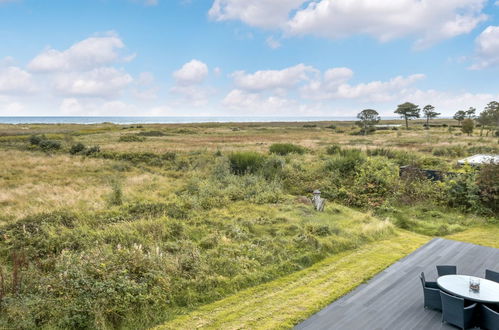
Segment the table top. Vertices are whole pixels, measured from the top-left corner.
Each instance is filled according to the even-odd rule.
[[[464,275],[446,275],[438,278],[437,281],[438,286],[444,291],[459,297],[476,302],[486,303],[499,304],[499,283],[482,278]],[[470,290],[469,286],[470,282],[470,278],[475,278],[480,280],[480,290],[477,292]]]

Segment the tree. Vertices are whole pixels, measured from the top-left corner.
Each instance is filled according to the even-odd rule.
[[[495,101],[491,101],[485,108],[484,111],[482,111],[476,121],[481,125],[481,130],[480,135],[482,135],[483,129],[487,127],[487,137],[491,130],[498,129],[499,127],[499,102]]]
[[[475,117],[476,109],[477,108],[471,107],[466,111],[466,116],[470,119],[474,119],[476,116]]]
[[[460,110],[454,114],[453,119],[458,121],[459,125],[461,125],[461,123],[466,117],[466,111]]]
[[[420,116],[420,110],[419,106],[409,102],[405,102],[405,103],[398,105],[397,110],[396,108],[395,113],[400,115],[401,117],[405,119],[406,127],[407,130],[408,128],[408,120],[412,119],[413,118],[419,118]]]
[[[361,127],[364,135],[366,135],[371,127],[372,127],[380,121],[380,117],[377,111],[372,109],[365,109],[358,113],[357,117],[360,121],[357,122],[357,125]]]
[[[463,133],[465,133],[469,136],[473,133],[474,125],[473,119],[467,118],[463,120],[462,124],[462,128],[461,128]]]
[[[440,113],[435,112],[435,107],[431,105],[426,105],[423,109],[423,113],[426,119],[426,126],[429,130],[429,120],[435,118],[440,115]]]

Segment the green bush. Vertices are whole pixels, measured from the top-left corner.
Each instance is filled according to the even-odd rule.
[[[242,175],[250,173],[255,173],[261,169],[263,164],[265,160],[264,156],[258,153],[254,152],[234,152],[229,155],[229,160],[231,172],[237,175]]]
[[[29,139],[30,144],[32,145],[36,145],[38,146],[44,139],[45,141],[45,137],[36,135],[31,135]]]
[[[69,152],[71,155],[75,155],[80,153],[84,151],[86,148],[84,144],[82,143],[78,143],[73,145],[72,145],[69,151]]]
[[[477,176],[477,184],[479,189],[479,193],[482,203],[494,213],[499,215],[499,165],[495,164],[488,164],[483,166],[482,166]]]
[[[464,211],[478,212],[482,210],[479,194],[479,188],[476,182],[477,180],[477,174],[475,170],[468,168],[465,173],[459,173],[453,176],[448,177],[445,183],[445,194],[442,196],[449,206],[460,209]]]
[[[360,165],[365,162],[367,158],[364,153],[357,149],[341,149],[340,153],[330,158],[326,163],[325,168],[327,172],[337,172],[341,175],[348,176],[354,174]]]
[[[452,158],[459,157],[463,157],[467,155],[467,151],[465,147],[460,145],[455,145],[457,146],[438,147],[433,149],[432,153],[435,156],[454,157]]]
[[[261,171],[264,177],[268,180],[273,180],[281,177],[283,169],[286,163],[284,159],[280,157],[276,156],[267,157],[262,166],[262,170]]]
[[[394,194],[398,177],[398,167],[394,164],[382,158],[376,157],[369,158],[360,165],[350,188],[352,193],[350,197],[350,204],[360,207],[367,208],[375,208],[380,206]]]
[[[61,149],[61,144],[59,141],[49,140],[43,140],[38,144],[41,149],[45,151],[53,151]]]
[[[287,155],[291,153],[303,154],[305,151],[303,147],[289,143],[285,143],[283,144],[272,144],[269,149],[270,153],[272,153],[277,154],[282,156]]]
[[[341,147],[338,145],[334,144],[332,145],[327,147],[326,149],[326,153],[329,155],[333,155],[337,154],[341,151]]]
[[[166,134],[164,132],[160,131],[142,131],[144,132],[140,132],[136,135],[140,136],[151,137],[156,137],[165,136]]]
[[[142,136],[130,134],[125,134],[127,135],[121,135],[119,138],[119,142],[141,142],[145,141],[145,138]]]

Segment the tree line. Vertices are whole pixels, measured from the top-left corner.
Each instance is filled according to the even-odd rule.
[[[496,131],[496,136],[499,132],[499,102],[492,100],[477,117],[476,112],[476,108],[471,107],[467,110],[459,110],[454,114],[453,119],[456,120],[464,133],[471,135],[475,126],[475,122],[480,125],[480,135],[482,135],[485,128],[487,131],[486,135],[493,131]],[[425,127],[429,129],[431,120],[438,117],[441,114],[436,111],[435,107],[431,105],[424,106],[422,110],[419,106],[410,102],[406,102],[402,104],[399,104],[394,112],[402,117],[405,121],[406,129],[409,129],[409,121],[423,116],[426,120]],[[381,120],[379,113],[373,109],[363,109],[357,116],[358,120],[357,125],[361,127],[361,131],[365,134],[374,130],[374,126]]]

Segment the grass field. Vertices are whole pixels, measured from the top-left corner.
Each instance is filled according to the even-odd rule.
[[[33,328],[146,328],[163,324],[170,328],[183,328],[192,322],[206,328],[288,328],[437,235],[497,247],[497,216],[493,210],[497,187],[493,171],[480,177],[480,171],[456,166],[457,159],[480,152],[499,153],[497,138],[478,134],[464,136],[451,120],[435,120],[441,126],[424,131],[421,120],[412,122],[410,130],[400,129],[380,130],[367,136],[359,135],[359,129],[353,122],[114,125],[0,125],[0,278],[0,327]],[[452,173],[448,179],[437,182],[418,177],[401,178],[398,173],[401,164]],[[324,212],[315,212],[308,199],[314,189],[320,189],[327,200]]]
[[[156,329],[268,329],[288,329],[350,291],[399,259],[410,253],[428,241],[428,237],[407,232],[400,231],[392,238],[368,244],[353,251],[344,252],[328,258],[304,270],[268,283],[244,291],[212,304],[206,305],[191,313],[166,323]]]

